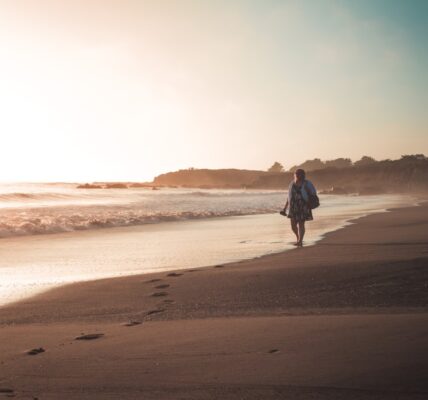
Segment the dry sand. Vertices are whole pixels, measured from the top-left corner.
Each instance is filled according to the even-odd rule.
[[[0,396],[22,399],[365,399],[428,399],[428,208],[427,204],[361,218],[355,224],[330,234],[317,245],[244,262],[194,270],[102,280],[66,286],[0,309]],[[74,340],[80,335],[103,333],[101,337],[90,340]],[[28,356],[27,351],[41,348],[46,351]]]

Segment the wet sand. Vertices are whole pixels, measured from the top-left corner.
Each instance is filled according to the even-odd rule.
[[[239,263],[183,271],[109,279],[70,285],[0,309],[0,398],[8,396],[25,399],[311,399],[424,399],[428,395],[428,208],[426,204],[418,207],[403,208],[362,218],[346,228],[329,234],[317,245]],[[45,350],[29,356],[28,351],[41,348]]]

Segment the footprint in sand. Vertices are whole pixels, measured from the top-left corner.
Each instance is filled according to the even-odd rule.
[[[45,352],[45,349],[41,347],[39,348],[35,348],[28,351],[27,352],[28,355],[35,355]]]
[[[142,321],[130,320],[132,321],[129,321],[123,324],[123,326],[125,326],[130,327],[142,324]]]
[[[176,273],[174,272],[172,273],[167,274],[168,277],[178,277],[184,275],[180,273]]]
[[[104,334],[102,333],[94,333],[92,334],[84,334],[75,338],[75,340],[92,340],[100,338],[104,336]]]
[[[155,292],[150,295],[153,297],[163,297],[168,296],[168,292]]]
[[[154,287],[157,289],[164,289],[170,287],[170,285],[168,284],[162,284]]]
[[[152,279],[150,280],[142,282],[146,284],[158,282],[163,280],[161,279]]]
[[[161,313],[165,311],[164,309],[155,309],[157,310],[152,310],[147,312],[146,316],[149,316],[154,314]]]

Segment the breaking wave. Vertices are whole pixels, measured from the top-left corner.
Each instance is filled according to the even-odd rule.
[[[18,184],[10,185],[2,184],[0,188],[0,238],[17,236],[36,235],[106,228],[130,226],[207,218],[237,216],[268,213],[277,211],[284,199],[284,193],[272,191],[165,189],[155,191],[144,189],[130,189],[124,190],[116,189],[76,189],[75,185]]]
[[[120,211],[103,213],[91,213],[87,212],[83,214],[76,213],[65,215],[34,215],[34,213],[26,213],[5,217],[0,224],[0,238],[17,236],[36,235],[76,231],[105,228],[133,226],[166,222],[221,217],[249,215],[268,213],[274,212],[277,210],[269,209],[245,209],[243,210],[207,211],[192,212],[188,211],[177,212],[144,214],[133,211],[127,212]]]
[[[15,192],[13,193],[6,193],[0,194],[0,202],[7,202],[11,201],[11,202],[31,200],[43,200],[58,199],[62,199],[72,197],[66,194],[56,193],[25,193]]]
[[[197,191],[191,192],[187,194],[188,196],[203,197],[215,197],[213,198],[220,197],[252,197],[259,196],[268,197],[277,194],[284,195],[284,191],[263,191],[265,192],[259,191],[235,191],[229,190],[231,191],[217,191],[213,192],[203,191]]]

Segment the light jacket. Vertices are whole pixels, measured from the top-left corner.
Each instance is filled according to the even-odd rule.
[[[316,195],[317,193],[315,186],[313,185],[311,181],[305,179],[301,187],[301,191],[303,199],[306,203],[309,199],[309,193],[312,194]],[[291,201],[292,187],[295,181],[291,181],[288,188],[288,206],[290,206]]]

